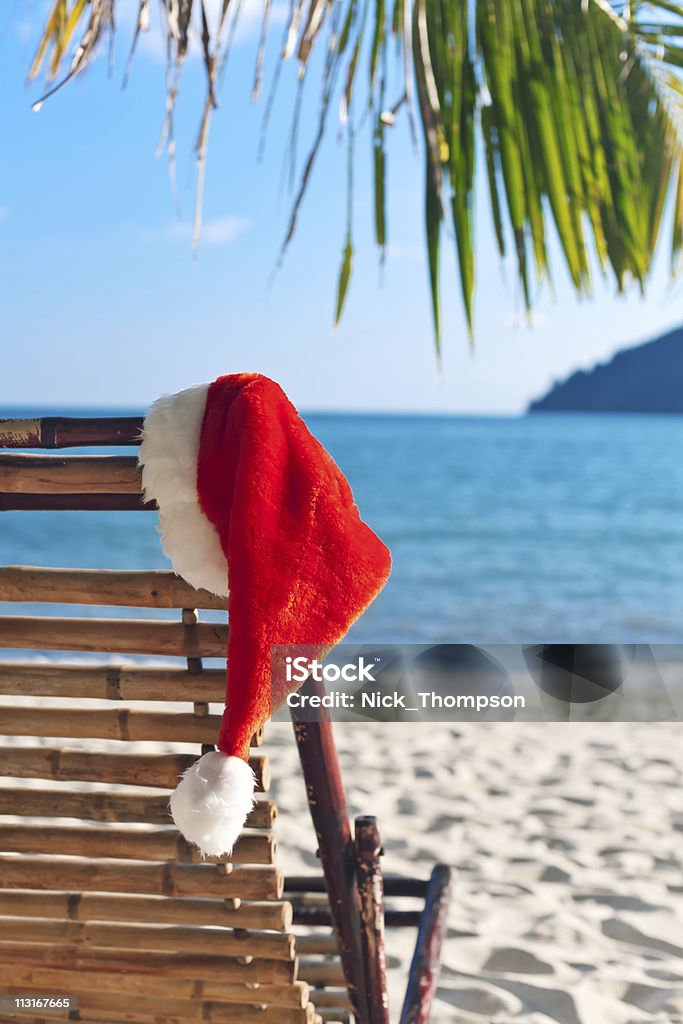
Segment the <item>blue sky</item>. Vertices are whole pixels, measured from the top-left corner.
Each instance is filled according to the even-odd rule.
[[[381,276],[372,236],[368,137],[358,138],[354,276],[343,324],[333,333],[331,323],[345,217],[344,155],[332,122],[290,252],[269,287],[291,200],[283,182],[283,154],[289,127],[295,68],[290,68],[274,114],[264,161],[256,161],[262,105],[249,102],[258,24],[248,13],[232,56],[212,131],[206,189],[204,238],[198,259],[193,262],[189,235],[194,193],[193,144],[204,85],[200,63],[190,58],[185,69],[177,120],[180,217],[170,190],[166,162],[153,156],[164,109],[164,67],[155,36],[143,45],[126,92],[119,87],[130,33],[123,24],[115,71],[110,78],[103,59],[36,114],[30,108],[40,89],[25,82],[44,4],[15,1],[0,18],[0,49],[3,71],[2,132],[4,153],[0,165],[0,253],[2,366],[0,404],[144,406],[161,393],[236,370],[258,370],[277,379],[301,408],[516,414],[555,379],[680,323],[683,318],[683,290],[668,283],[666,241],[646,298],[614,298],[612,286],[597,282],[594,301],[576,301],[555,250],[555,295],[546,286],[537,303],[534,328],[522,326],[520,297],[511,266],[501,267],[493,245],[487,197],[482,194],[478,214],[478,277],[475,351],[469,352],[449,238],[444,246],[444,367],[441,380],[436,371],[422,232],[422,160],[412,152],[404,124],[395,128],[390,153],[389,256]],[[280,34],[277,25],[266,58],[267,89]]]

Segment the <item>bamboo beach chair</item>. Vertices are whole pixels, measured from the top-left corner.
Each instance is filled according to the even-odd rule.
[[[192,588],[170,572],[85,570],[8,566],[0,569],[0,602],[179,610],[176,621],[166,619],[6,614],[0,616],[0,649],[87,652],[92,661],[73,665],[54,660],[7,660],[0,664],[0,1020],[53,1021],[59,1017],[83,1021],[236,1024],[310,1024],[324,1021],[389,1024],[383,926],[418,926],[417,941],[400,1024],[427,1024],[436,987],[450,885],[450,869],[437,864],[429,880],[381,876],[381,844],[375,818],[357,817],[353,836],[330,722],[293,722],[322,869],[321,876],[284,878],[276,863],[275,802],[267,798],[270,771],[260,735],[253,737],[251,762],[261,794],[231,857],[202,862],[171,824],[166,802],[179,776],[216,737],[219,719],[210,706],[224,700],[224,669],[203,668],[202,659],[225,657],[227,624],[199,620],[198,610],[225,610],[225,601]],[[0,453],[0,510],[145,510],[135,456],[40,454],[40,450],[138,445],[140,418],[52,418],[0,421],[0,449],[34,449],[33,453]],[[110,654],[169,656],[171,667],[112,666]],[[422,912],[383,906],[384,896],[424,899]],[[29,1000],[76,996],[77,1008],[31,1005]],[[8,997],[29,999],[20,1014]]]

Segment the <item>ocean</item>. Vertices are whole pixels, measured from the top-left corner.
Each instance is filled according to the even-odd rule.
[[[393,551],[393,573],[388,585],[348,637],[359,642],[542,643],[680,643],[683,634],[683,417],[638,415],[541,415],[516,418],[309,414],[305,421],[347,474],[363,516]],[[125,568],[162,568],[167,565],[154,528],[156,517],[148,513],[3,512],[0,516],[0,564]],[[38,612],[46,609],[2,605],[0,611]],[[4,409],[0,416],[28,415],[35,410]],[[93,410],[59,410],[72,415],[93,414]]]

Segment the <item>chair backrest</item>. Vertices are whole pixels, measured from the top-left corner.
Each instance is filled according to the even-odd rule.
[[[168,797],[179,776],[217,736],[225,685],[225,665],[205,667],[202,659],[225,659],[227,628],[224,601],[190,587],[169,572],[96,570],[10,566],[0,568],[0,602],[47,605],[46,614],[3,614],[0,618],[0,647],[16,651],[0,663],[0,994],[76,996],[81,1020],[171,1021],[208,1020],[216,1024],[296,1024],[318,1020],[306,983],[298,981],[291,904],[282,899],[283,877],[275,862],[275,803],[263,796],[269,785],[269,762],[260,750],[262,735],[254,736],[251,762],[261,794],[231,857],[203,862],[174,828],[168,813]],[[11,453],[0,453],[0,510],[145,510],[135,455]],[[39,449],[138,444],[141,423],[137,418],[76,420],[52,418],[0,422],[0,449]],[[174,617],[149,618],[149,609],[177,610]],[[50,614],[49,605],[70,606],[70,614]],[[73,664],[52,652],[79,652]],[[205,609],[213,613],[209,622],[199,616]],[[102,615],[102,605],[117,611]]]

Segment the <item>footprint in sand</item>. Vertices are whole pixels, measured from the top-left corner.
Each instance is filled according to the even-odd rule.
[[[544,1015],[552,1021],[556,1021],[562,1024],[586,1024],[578,1014],[574,1000],[569,992],[554,988],[547,988],[507,978],[500,977],[496,980],[498,985],[519,998],[522,1002],[528,1020],[535,1020],[535,1014]]]
[[[493,950],[486,962],[482,965],[482,969],[487,971],[523,974],[552,974],[554,969],[550,964],[536,957],[532,952],[516,947],[501,947]]]
[[[420,806],[416,800],[410,797],[401,797],[397,802],[397,809],[400,814],[411,815],[417,814],[420,809]]]
[[[438,998],[463,1011],[480,1016],[488,1021],[494,1015],[506,1014],[517,1015],[522,1009],[522,1002],[509,993],[500,993],[489,988],[472,985],[460,988],[440,988]]]
[[[460,815],[439,815],[430,823],[430,832],[445,831],[453,826],[462,824],[466,820],[464,816]]]
[[[615,910],[623,910],[633,912],[653,912],[660,909],[657,905],[646,902],[634,896],[623,895],[611,892],[596,892],[578,893],[571,893],[571,898],[577,903],[592,902],[606,905]]]
[[[623,920],[615,918],[609,918],[602,922],[602,932],[609,938],[683,958],[683,948],[658,938],[650,936]]]
[[[683,983],[683,974],[678,973],[662,968],[652,968],[646,970],[645,973],[651,978],[667,982],[679,983]]]
[[[539,877],[539,881],[544,882],[567,884],[571,882],[571,875],[555,865],[548,865],[543,871]]]
[[[680,998],[680,991],[672,988],[652,986],[641,983],[631,983],[623,996],[623,1001],[636,1007],[640,1010],[651,1012],[658,1012],[669,1009],[676,997]],[[680,1003],[677,1009],[683,1008]]]

